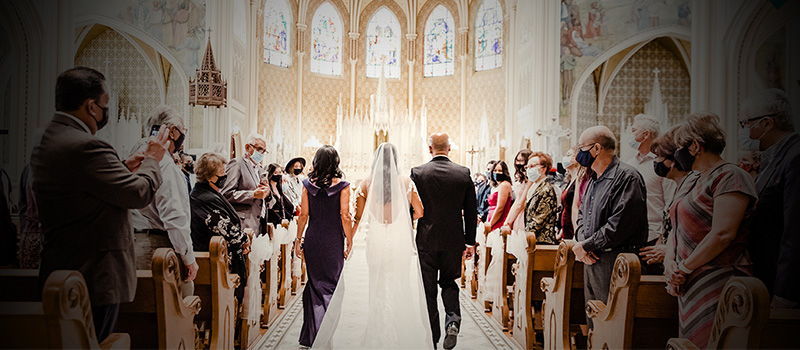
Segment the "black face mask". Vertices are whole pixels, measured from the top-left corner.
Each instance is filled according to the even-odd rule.
[[[294,169],[293,171],[295,176],[296,175],[300,175],[302,173],[303,169],[302,168],[300,169]]]
[[[654,160],[654,170],[655,174],[661,177],[666,177],[670,170],[670,168],[666,166],[663,162],[655,162]]]
[[[215,182],[213,184],[220,189],[221,189],[224,187],[227,177],[227,175],[224,175],[217,178],[219,179]]]
[[[187,173],[192,174],[194,173],[194,168],[192,163],[189,163],[184,165],[184,168]]]
[[[687,169],[685,171],[691,170],[693,165],[695,161],[696,156],[692,155],[688,148],[689,147],[683,147],[676,150],[674,154],[676,161],[679,166],[679,171],[682,167],[682,169]]]
[[[280,183],[282,179],[282,175],[278,174],[274,174],[276,175],[272,175],[271,180],[271,181],[275,182]]]
[[[177,140],[173,140],[175,147],[173,153],[179,152],[183,143],[185,139],[185,134],[179,131],[180,136],[179,136]]]
[[[103,112],[102,113],[102,117],[100,121],[96,121],[97,123],[97,129],[98,131],[102,129],[108,124],[109,120],[109,108],[107,107],[103,107],[98,104],[96,105],[101,108]]]
[[[494,177],[494,180],[499,183],[500,182],[506,181],[509,180],[509,177],[504,174],[500,173],[493,173]]]

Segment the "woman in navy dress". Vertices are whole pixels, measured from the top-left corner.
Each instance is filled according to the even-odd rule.
[[[350,187],[348,182],[342,180],[343,174],[339,168],[339,157],[337,151],[331,146],[323,146],[316,153],[313,163],[313,170],[303,184],[301,212],[298,218],[298,230],[294,248],[296,254],[304,254],[308,280],[303,293],[304,317],[299,342],[302,347],[312,346],[341,274],[344,262],[352,247],[353,234],[349,203],[350,199]],[[302,245],[301,238],[307,223],[308,225]]]

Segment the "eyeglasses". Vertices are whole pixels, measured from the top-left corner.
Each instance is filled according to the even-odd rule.
[[[772,113],[774,114],[770,114],[758,116],[739,121],[739,123],[740,127],[744,129],[745,128],[751,123],[758,120],[765,118],[769,118],[773,117],[777,115],[777,113]]]
[[[526,165],[525,168],[527,169],[531,169],[539,167],[542,167],[542,164],[534,164],[530,165]]]
[[[579,150],[586,151],[590,150],[596,146],[597,144],[596,142],[589,145],[580,145],[582,144],[577,145],[577,147]],[[587,149],[583,149],[587,147],[591,147]]]
[[[260,147],[254,144],[250,144],[250,146],[254,148],[254,149],[260,153],[263,153],[267,150],[263,147]]]

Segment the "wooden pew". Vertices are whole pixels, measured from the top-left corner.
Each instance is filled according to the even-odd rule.
[[[205,328],[210,328],[210,336],[207,346],[211,349],[234,349],[234,325],[238,318],[236,311],[237,300],[234,296],[234,291],[241,282],[239,276],[230,272],[229,268],[227,244],[223,236],[215,236],[210,240],[209,252],[195,252],[195,257],[199,267],[197,276],[194,281],[195,287],[195,295],[200,297],[203,307],[195,319],[196,324],[205,323]],[[256,321],[255,328],[260,329]],[[240,300],[237,305],[242,305]]]
[[[134,302],[121,304],[117,330],[131,334],[131,344],[133,348],[185,349],[190,348],[196,348],[197,342],[194,321],[194,317],[200,312],[200,298],[196,296],[190,296],[182,298],[178,280],[182,279],[178,258],[172,248],[159,248],[154,252],[152,270],[137,270],[137,287]]]
[[[666,284],[663,276],[641,276],[641,268],[639,259],[635,254],[624,253],[617,255],[612,272],[607,303],[597,300],[591,300],[587,302],[586,310],[587,316],[593,319],[594,327],[589,333],[588,342],[589,349],[599,349],[664,348],[670,338],[678,335],[678,311],[677,298],[668,295],[665,288]]]
[[[558,249],[552,278],[541,278],[540,289],[546,295],[542,307],[544,338],[544,349],[567,349],[574,348],[571,343],[571,336],[573,332],[580,332],[579,325],[586,325],[586,320],[584,311],[583,270],[583,263],[575,261],[573,249],[575,242],[571,240],[561,242]]]
[[[21,301],[24,302],[35,302],[41,300],[36,300],[36,296],[40,294],[38,282],[39,269],[0,269],[0,284],[6,288],[0,288],[0,301],[7,302]],[[4,286],[14,286],[12,289]]]
[[[0,348],[17,349],[35,349],[40,348],[63,349],[79,348],[86,349],[130,349],[130,335],[122,333],[112,333],[102,343],[98,343],[95,332],[88,290],[83,276],[77,271],[60,270],[52,273],[46,281],[40,302],[9,301],[4,299],[0,304]],[[4,289],[16,289],[15,285],[3,284]],[[20,284],[25,287],[29,286],[30,279]],[[34,280],[34,286],[38,283]]]
[[[280,275],[279,260],[281,253],[279,247],[276,243],[275,231],[273,225],[267,225],[267,232],[272,242],[273,252],[269,260],[265,261],[264,271],[262,274],[262,289],[264,293],[262,297],[263,311],[261,324],[265,326],[271,323],[278,315],[278,300],[280,281]]]
[[[524,282],[514,283],[512,288],[513,292],[509,301],[513,307],[513,313],[506,326],[512,332],[512,336],[521,344],[530,344],[529,348],[535,344],[535,332],[541,332],[543,328],[541,315],[542,309],[540,305],[546,295],[538,288],[543,278],[552,277],[558,249],[557,245],[537,245],[534,235],[525,233],[527,262],[525,268]],[[512,273],[517,276],[521,276],[520,266],[514,263],[519,260],[513,257],[508,259],[508,264],[513,264]]]
[[[514,277],[511,272],[511,268],[516,261],[516,259],[506,251],[508,237],[502,233],[499,233],[503,243],[502,247],[492,247],[500,251],[499,259],[500,280],[497,289],[498,293],[492,304],[492,318],[499,323],[501,327],[504,331],[509,329],[509,313],[510,309],[509,302],[510,296],[508,291],[509,286],[513,286],[513,281]]]
[[[754,349],[787,348],[800,348],[800,339],[796,336],[800,330],[800,310],[786,309],[771,309],[769,293],[765,285],[755,277],[733,277],[728,281],[723,289],[715,316],[708,344],[708,349],[737,349],[741,348]],[[667,345],[667,350],[699,349],[696,345],[687,339],[671,338]]]

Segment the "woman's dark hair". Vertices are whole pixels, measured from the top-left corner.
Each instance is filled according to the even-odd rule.
[[[499,165],[501,166],[502,174],[506,176],[508,183],[509,181],[510,184],[511,180],[508,167],[506,163],[503,160],[499,161],[493,166],[492,173],[494,173],[494,171],[497,167]]]
[[[345,175],[339,168],[340,159],[338,153],[334,147],[329,145],[325,145],[316,152],[314,159],[312,163],[313,169],[309,174],[310,181],[320,188],[326,188],[330,187],[334,178],[341,178]]]
[[[671,161],[675,161],[674,154],[678,147],[674,140],[674,136],[676,131],[680,126],[676,126],[663,135],[654,140],[651,146],[651,152],[655,155]]]
[[[103,74],[91,68],[78,66],[67,70],[58,76],[56,84],[56,111],[75,111],[88,99],[98,99],[103,94],[105,90],[104,86],[105,78]]]
[[[397,151],[394,145],[389,143],[385,143],[382,148],[383,154],[383,191],[384,205],[390,202],[392,198],[392,181],[391,183],[392,164],[397,164]]]
[[[492,188],[497,186],[497,182],[496,182],[491,174],[494,170],[494,168],[497,162],[496,160],[491,160],[486,164],[489,165],[491,168],[490,173],[487,180]]]
[[[269,184],[270,181],[275,172],[283,168],[278,164],[274,163],[267,165],[266,171],[264,174]],[[282,186],[278,185],[277,188],[280,195],[283,196],[283,191]]]
[[[522,172],[516,165],[517,160],[521,158],[524,159],[525,165],[533,152],[529,149],[523,149],[517,153],[514,159],[514,164],[515,172],[514,177],[518,182],[522,182],[523,180],[527,180],[527,176],[524,170],[524,164]]]

